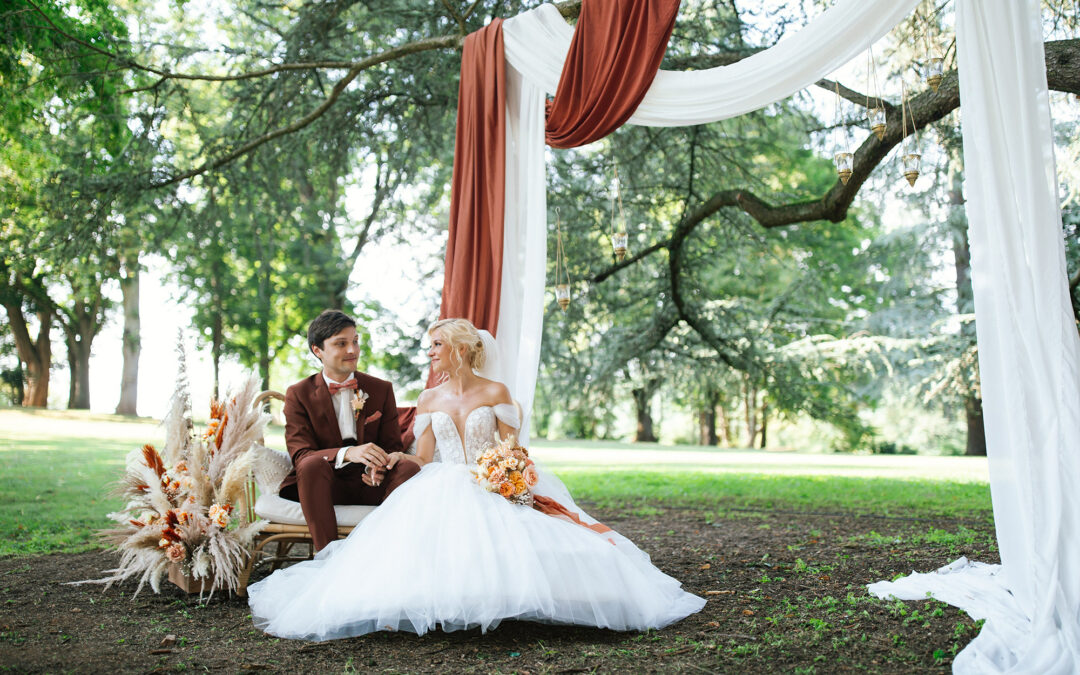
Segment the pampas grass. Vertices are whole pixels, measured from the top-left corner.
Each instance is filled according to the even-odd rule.
[[[238,508],[253,466],[252,447],[262,436],[270,416],[252,407],[260,385],[257,375],[249,375],[237,392],[225,404],[211,403],[213,420],[205,433],[197,435],[192,424],[185,363],[181,352],[178,381],[166,422],[166,444],[161,454],[149,444],[128,454],[125,473],[115,490],[127,501],[124,509],[108,515],[118,526],[100,533],[104,540],[121,552],[118,567],[107,571],[104,578],[74,583],[103,583],[106,587],[133,578],[139,579],[135,595],[148,583],[156,593],[171,564],[179,564],[185,573],[197,580],[213,580],[210,596],[217,589],[236,591],[253,539],[266,522],[245,523]]]

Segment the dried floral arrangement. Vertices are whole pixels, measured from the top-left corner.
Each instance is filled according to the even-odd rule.
[[[251,407],[259,389],[259,379],[253,374],[227,403],[211,401],[211,420],[203,433],[195,434],[182,353],[178,381],[166,422],[166,440],[162,453],[149,444],[131,452],[127,457],[125,474],[117,490],[127,501],[125,508],[108,516],[119,524],[101,535],[122,554],[118,568],[106,571],[111,575],[91,582],[109,585],[139,576],[137,594],[147,582],[158,593],[162,577],[168,573],[171,564],[178,564],[186,576],[213,583],[211,589],[236,590],[254,538],[266,521],[245,522],[238,511],[253,464],[252,446],[261,438],[270,416]]]

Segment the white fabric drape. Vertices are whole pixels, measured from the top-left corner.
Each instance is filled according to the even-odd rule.
[[[503,263],[501,277],[500,309],[496,338],[500,354],[498,379],[507,385],[513,395],[521,404],[524,413],[519,434],[522,442],[527,443],[540,354],[546,267],[546,191],[544,187],[544,91],[524,78],[509,61],[506,68],[507,105],[506,116],[506,153]]]
[[[1069,305],[1048,106],[1039,0],[957,0],[957,29],[973,279],[993,501],[1003,566],[989,566],[960,560],[937,572],[874,585],[875,592],[920,600],[929,591],[987,621],[979,637],[955,660],[956,672],[1074,672],[1080,669],[1080,491],[1080,346]],[[573,31],[552,6],[546,5],[503,22],[508,81],[508,114],[506,232],[498,339],[509,369],[505,380],[529,412],[535,386],[544,299],[546,212],[542,94],[555,92]],[[867,48],[909,13],[918,0],[840,0],[803,29],[772,48],[730,66],[683,74],[661,71],[630,123],[656,126],[676,126],[712,122],[764,107],[812,84]]]
[[[982,393],[995,519],[1003,573],[980,580],[980,572],[962,565],[949,572],[950,585],[963,584],[979,590],[977,613],[988,619],[979,636],[956,658],[955,672],[1073,673],[1080,669],[1080,515],[1080,343],[1070,308],[1054,159],[1039,0],[957,0],[957,28],[968,217]],[[904,598],[954,592],[937,588],[943,576],[931,573],[873,586],[876,593]]]

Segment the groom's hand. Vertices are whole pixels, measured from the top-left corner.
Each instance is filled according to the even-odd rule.
[[[357,463],[361,463],[373,470],[380,470],[385,467],[389,459],[388,455],[378,446],[372,443],[364,443],[366,444],[351,447],[346,451],[344,459],[349,462]]]

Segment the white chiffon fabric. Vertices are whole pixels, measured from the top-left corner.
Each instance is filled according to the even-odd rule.
[[[917,575],[893,585],[875,585],[875,591],[916,599],[930,592],[988,619],[979,637],[954,661],[955,672],[1080,672],[1080,511],[1076,487],[1080,476],[1080,344],[1069,305],[1045,71],[1039,0],[956,0],[956,20],[972,263],[984,411],[995,517],[1003,567],[989,574],[986,567],[959,561],[948,567],[947,587],[968,589],[945,595],[940,573]],[[507,80],[507,165],[503,284],[497,341],[516,358],[505,378],[529,412],[535,385],[544,304],[547,221],[543,106],[545,93],[555,93],[572,31],[552,5],[545,5],[503,22]],[[860,53],[912,11],[917,0],[839,0],[804,28],[767,50],[729,66],[694,72],[661,72],[629,123],[657,126],[676,126],[712,122],[769,105],[816,81]]]
[[[447,631],[470,628],[492,629],[505,619],[594,626],[619,630],[660,628],[702,609],[706,601],[683,590],[678,582],[653,566],[646,554],[615,532],[602,533],[510,502],[480,488],[470,470],[471,462],[496,432],[496,418],[514,426],[517,416],[515,406],[478,407],[466,418],[464,444],[451,417],[440,412],[417,417],[418,434],[431,425],[442,462],[431,462],[392,494],[345,539],[331,543],[312,560],[277,571],[247,589],[254,625],[275,636],[319,641],[360,635],[379,630],[400,630],[422,634],[437,627]],[[569,509],[580,512],[556,477],[543,472],[535,493],[554,497]]]

